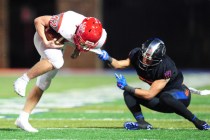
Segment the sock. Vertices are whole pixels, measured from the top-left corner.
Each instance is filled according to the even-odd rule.
[[[21,120],[27,120],[28,122],[29,116],[30,114],[24,111],[21,111],[19,117]]]
[[[199,120],[196,116],[193,121],[192,119],[193,124],[194,122],[195,127],[199,129],[200,130],[206,130],[204,125],[207,124],[205,121]]]
[[[145,120],[144,119],[144,117],[142,113],[136,113],[134,116],[137,121]]]
[[[21,78],[27,82],[31,81],[30,80],[30,78],[26,75],[28,74],[24,73]]]
[[[201,126],[206,123],[206,122],[199,119],[194,115],[193,119],[192,117],[192,122],[196,125],[201,125]]]
[[[126,90],[123,95],[124,95],[124,99],[127,106],[130,111],[133,115],[136,120],[136,121],[143,120],[144,118],[143,113],[142,115],[141,107],[137,101],[137,100],[134,96],[130,95]]]
[[[193,119],[192,117],[192,122],[195,122],[197,119],[198,118],[194,115]]]

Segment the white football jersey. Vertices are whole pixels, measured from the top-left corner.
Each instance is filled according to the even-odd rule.
[[[63,37],[69,41],[76,47],[74,43],[73,37],[75,33],[77,28],[82,22],[86,17],[80,14],[73,11],[68,11],[57,15],[53,15],[51,19],[50,20],[50,25],[56,32],[60,33]],[[107,37],[107,33],[106,33],[105,29],[103,29],[101,38],[99,40],[98,45],[93,49],[99,49],[103,46],[105,42]]]

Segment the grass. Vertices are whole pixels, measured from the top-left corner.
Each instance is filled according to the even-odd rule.
[[[79,107],[71,108],[59,108],[59,106],[55,108],[50,108],[49,112],[42,112],[31,115],[30,121],[33,126],[39,129],[39,133],[28,133],[19,129],[14,126],[14,122],[18,114],[0,114],[0,116],[4,116],[4,118],[0,118],[0,138],[3,139],[38,139],[36,140],[45,139],[61,139],[84,140],[90,140],[94,139],[105,140],[109,139],[112,140],[144,140],[148,139],[152,140],[156,139],[161,140],[202,140],[206,140],[210,138],[210,131],[198,131],[190,122],[175,114],[165,114],[152,111],[146,108],[143,108],[144,115],[147,121],[153,125],[154,129],[150,131],[148,130],[128,131],[123,128],[123,123],[126,121],[134,121],[133,117],[126,107],[122,98],[114,101],[95,104],[91,104]],[[53,94],[72,89],[88,89],[88,87],[97,87],[103,85],[107,85],[107,86],[115,84],[115,79],[112,74],[100,75],[89,75],[59,75],[54,79],[53,84],[47,91],[48,93],[53,92]],[[200,118],[205,120],[210,124],[210,101],[207,96],[203,96],[193,95],[191,104],[189,108],[194,113]],[[5,88],[0,88],[0,94],[1,98],[13,98],[18,96],[13,93],[12,84],[17,77],[18,76],[1,76],[0,81],[0,86]],[[134,82],[138,80],[135,75],[125,75],[125,76],[129,82]],[[29,90],[36,81],[32,81],[27,89]]]
[[[111,85],[116,84],[114,74],[112,73],[110,74],[78,74],[70,75],[72,74],[66,75],[57,75],[52,81],[52,86],[45,92],[62,92],[67,90],[82,89],[97,87],[103,85]],[[14,93],[13,87],[13,83],[20,75],[16,76],[18,75],[4,76],[0,75],[0,97],[3,98],[17,97]],[[131,82],[139,80],[137,79],[139,78],[135,75],[131,74],[125,74],[127,81]],[[27,91],[29,91],[35,83],[35,82],[34,78],[33,81],[32,79],[27,87]]]

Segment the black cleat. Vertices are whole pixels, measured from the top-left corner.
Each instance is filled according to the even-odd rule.
[[[200,120],[196,118],[197,119],[193,122],[197,129],[198,128],[200,130],[210,130],[210,125],[209,125],[204,121]]]

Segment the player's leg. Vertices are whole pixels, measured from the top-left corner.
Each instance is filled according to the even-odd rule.
[[[147,130],[152,129],[152,125],[145,121],[144,117],[141,110],[141,107],[140,107],[138,98],[126,92],[125,90],[124,95],[124,100],[126,105],[130,111],[133,115],[136,120],[136,122],[126,122],[124,123],[124,127],[129,130],[147,129],[149,129]]]
[[[162,93],[161,92],[160,99],[160,103],[165,105],[169,107],[170,107],[171,110],[177,114],[192,122],[196,127],[197,128],[201,130],[207,130],[209,126],[206,122],[198,119],[191,111],[187,109],[187,107],[190,103],[191,97],[191,95],[189,91],[186,86],[183,85],[183,88],[179,90],[173,90]]]
[[[51,81],[55,76],[58,71],[56,68],[55,70],[48,72],[45,74],[38,77],[36,85],[29,94],[27,98],[23,109],[20,114],[15,123],[15,125],[26,131],[31,132],[38,132],[38,130],[32,127],[30,123],[29,122],[29,115],[30,115],[32,111],[36,106],[42,96],[44,91],[50,86],[51,82]]]
[[[27,85],[30,80],[40,75],[41,75],[47,71],[52,70],[53,68],[52,64],[45,58],[47,58],[44,52],[45,48],[46,49],[43,43],[42,44],[42,40],[37,33],[35,33],[34,38],[34,44],[37,51],[41,57],[41,60],[34,65],[27,73],[25,73],[15,81],[13,87],[14,85],[14,90],[17,94],[21,96],[25,96],[25,92],[26,88]]]
[[[133,95],[126,92],[124,92],[124,99],[127,106],[133,115],[137,122],[126,122],[125,124],[125,128],[130,129],[134,129],[132,130],[139,129],[139,125],[139,124],[143,124],[140,127],[141,128],[146,129],[151,126],[152,129],[152,127],[149,123],[144,120],[144,117],[142,113],[140,105],[142,105],[152,110],[164,113],[171,113],[175,112],[170,108],[172,107],[165,105],[166,104],[160,102],[159,98],[155,97],[154,98],[150,100],[146,100],[141,98],[139,98]]]
[[[14,89],[17,94],[21,96],[25,96],[25,93],[26,87],[29,81],[34,78],[47,72],[55,68],[53,66],[47,59],[43,59],[41,60],[34,65],[27,73],[25,73],[14,82]]]
[[[43,92],[39,87],[35,86],[29,94],[26,100],[26,102],[23,109],[20,114],[18,118],[16,119],[15,124],[18,128],[19,127],[24,130],[30,132],[38,132],[38,130],[32,127],[30,123],[29,122],[29,116],[31,112],[35,107],[39,101],[43,93]]]
[[[63,58],[63,54],[62,50],[58,49],[46,49],[46,48],[40,38],[36,32],[34,38],[34,43],[37,50],[41,57],[41,60],[34,65],[28,72],[24,74],[20,77],[14,82],[14,89],[17,94],[21,96],[25,96],[25,92],[27,84],[28,84],[29,80],[37,77],[45,73],[54,69],[60,69],[63,65],[64,61]]]

